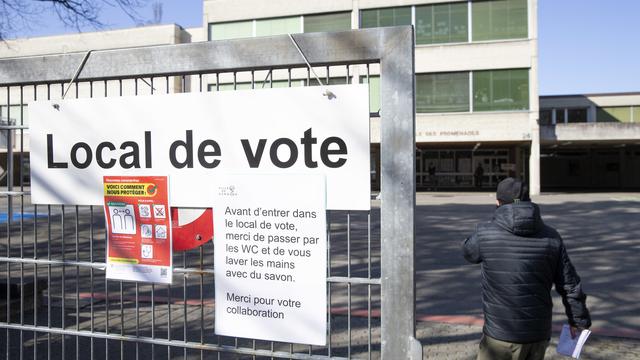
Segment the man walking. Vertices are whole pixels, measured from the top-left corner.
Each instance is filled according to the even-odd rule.
[[[582,292],[580,279],[568,256],[561,237],[556,230],[543,223],[538,206],[530,200],[526,184],[519,179],[507,178],[499,183],[497,189],[497,208],[492,221],[478,225],[475,233],[463,242],[463,254],[468,262],[481,264],[483,310],[485,323],[477,359],[501,360],[506,359],[543,359],[551,335],[552,303],[550,291],[553,284],[561,296],[572,332],[592,326],[586,303],[586,295]]]

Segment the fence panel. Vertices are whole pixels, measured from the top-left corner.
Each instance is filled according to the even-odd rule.
[[[216,336],[214,327],[213,242],[208,242],[197,249],[174,254],[174,284],[169,286],[108,280],[104,279],[106,238],[102,207],[32,205],[30,199],[27,107],[30,101],[61,98],[85,53],[0,60],[0,101],[5,105],[0,130],[6,143],[7,170],[0,193],[0,235],[4,249],[0,249],[0,284],[0,320],[0,356],[13,359],[101,359],[246,358],[381,358],[392,359],[421,357],[422,349],[414,337],[414,275],[415,137],[413,31],[409,26],[327,34],[299,34],[294,37],[305,55],[325,84],[368,82],[370,76],[381,76],[381,115],[373,114],[372,128],[379,133],[381,158],[381,200],[372,200],[372,211],[329,211],[327,224],[328,342],[325,347]],[[230,91],[234,89],[314,85],[313,74],[286,35],[260,39],[250,39],[92,52],[79,76],[65,96],[74,98],[150,95],[175,92]]]

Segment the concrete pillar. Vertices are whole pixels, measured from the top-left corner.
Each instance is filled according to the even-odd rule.
[[[539,195],[541,190],[540,181],[540,136],[539,129],[534,130],[536,131],[532,131],[531,147],[530,151],[529,164],[529,181],[530,195]]]
[[[529,0],[529,36],[531,40],[531,67],[529,75],[530,89],[530,109],[529,120],[530,126],[531,146],[529,162],[529,186],[531,195],[539,195],[541,190],[540,179],[540,136],[539,115],[538,58],[538,51],[537,0]]]

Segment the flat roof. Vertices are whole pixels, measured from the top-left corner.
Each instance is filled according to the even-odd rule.
[[[636,92],[623,92],[601,93],[597,93],[579,94],[557,95],[540,95],[539,98],[559,98],[582,97],[591,97],[614,96],[629,96],[640,95],[640,91]]]

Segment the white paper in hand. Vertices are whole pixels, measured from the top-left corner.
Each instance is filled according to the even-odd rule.
[[[562,329],[559,340],[557,348],[557,353],[579,359],[580,354],[583,347],[587,339],[591,333],[591,331],[586,329],[581,331],[575,338],[572,338],[570,329],[569,325],[565,324]]]

